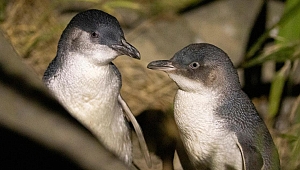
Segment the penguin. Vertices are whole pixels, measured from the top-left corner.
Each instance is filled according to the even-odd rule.
[[[119,157],[127,165],[132,166],[132,144],[128,119],[131,121],[139,139],[140,145],[146,159],[147,164],[151,167],[151,162],[148,150],[141,130],[129,108],[120,95],[120,89],[122,85],[121,76],[120,72],[112,62],[115,58],[121,55],[126,55],[136,59],[140,59],[140,54],[138,50],[126,41],[124,34],[116,18],[100,10],[91,9],[77,14],[71,20],[63,32],[58,43],[57,52],[56,56],[49,65],[44,74],[43,81],[52,93],[70,113],[97,137],[105,147]]]
[[[280,169],[280,163],[278,153],[271,136],[264,122],[257,112],[255,107],[247,95],[242,90],[239,80],[237,71],[227,54],[221,49],[211,44],[205,43],[197,43],[188,45],[178,52],[169,60],[163,60],[153,61],[148,64],[147,68],[166,72],[169,76],[179,87],[174,100],[174,118],[179,130],[180,135],[189,158],[195,169],[203,169],[220,170],[224,169],[247,170],[256,170],[260,169],[267,170],[273,170]]]

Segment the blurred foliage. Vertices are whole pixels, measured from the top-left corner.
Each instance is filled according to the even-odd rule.
[[[109,1],[102,5],[103,10],[106,11],[113,11],[113,9],[118,8],[127,8],[133,10],[142,10],[142,5],[136,2],[132,1],[125,1],[119,0],[117,1]]]
[[[280,61],[279,59],[285,59],[285,64],[278,72],[273,81],[271,85],[270,97],[269,106],[269,113],[271,117],[275,117],[278,112],[279,108],[279,102],[281,98],[284,87],[284,82],[289,81],[289,77],[292,74],[300,74],[291,72],[291,68],[295,63],[295,61],[300,59],[300,0],[288,0],[285,7],[285,11],[282,17],[284,21],[279,22],[279,31],[278,36],[275,40],[275,47],[279,46],[278,50],[274,52],[274,56],[275,60]]]
[[[163,13],[165,14],[168,13],[175,13],[179,11],[179,10],[191,5],[196,4],[194,3],[199,3],[199,0],[149,0],[148,3],[151,8],[150,9],[152,15],[159,15]]]
[[[288,144],[287,146],[289,151],[290,151],[288,159],[286,165],[284,169],[287,170],[298,170],[300,167],[299,161],[300,159],[300,136],[300,124],[295,124],[289,131],[289,132],[283,134],[282,133],[280,137],[284,139],[287,139]]]
[[[269,60],[275,60],[273,61],[283,62],[288,59],[294,60],[300,58],[299,54],[300,50],[300,0],[287,0],[284,13],[279,22],[274,25],[263,34],[253,46],[249,50],[246,55],[247,62],[243,64],[243,67],[249,67],[255,65],[260,64]],[[260,55],[256,56],[255,55],[260,49],[262,45],[268,38],[275,38],[275,44],[265,49]],[[273,36],[273,32],[278,32],[278,35]]]
[[[268,61],[273,61],[277,63],[283,63],[283,65],[276,73],[271,83],[269,98],[269,113],[268,117],[273,120],[278,116],[281,105],[283,91],[285,86],[293,84],[292,77],[299,76],[299,72],[295,71],[297,66],[299,68],[300,56],[300,0],[287,0],[285,3],[285,7],[283,15],[277,24],[276,24],[266,31],[249,50],[246,55],[246,60],[242,67],[250,67],[262,64]],[[298,94],[297,100],[295,100],[290,116],[292,126],[285,133],[281,134],[282,139],[287,139],[287,146],[290,152],[285,154],[288,156],[285,169],[295,170],[296,169],[300,169],[299,159],[300,161],[300,95]],[[275,41],[270,45],[266,47],[262,50],[261,48],[268,38],[273,38]],[[274,32],[278,34],[274,36]],[[263,51],[259,53],[260,49]]]
[[[76,2],[83,3],[88,3],[92,4],[93,8],[96,8],[101,9],[109,13],[114,13],[115,9],[121,8],[124,9],[128,9],[136,11],[143,15],[147,17],[150,17],[158,15],[164,15],[170,13],[174,14],[178,12],[179,10],[200,2],[205,1],[203,0],[74,0],[64,0],[64,3]]]
[[[4,20],[5,16],[5,8],[7,4],[7,1],[5,0],[0,0],[0,22]]]
[[[287,60],[282,68],[278,71],[273,80],[272,83],[270,91],[271,91],[269,98],[269,117],[274,118],[275,118],[276,114],[277,114],[280,107],[280,103],[284,86],[287,79],[288,74],[290,71],[291,64],[290,60]]]
[[[272,120],[276,117],[279,111],[282,94],[285,85],[287,81],[290,81],[289,77],[294,76],[290,74],[300,74],[291,71],[293,67],[297,67],[300,57],[300,0],[287,0],[286,3],[284,13],[279,22],[265,32],[258,40],[249,50],[246,55],[246,61],[243,65],[243,67],[249,67],[260,64],[272,60],[272,61],[285,63],[283,67],[278,71],[273,80],[271,84],[270,94],[269,99],[269,116]],[[267,47],[257,56],[254,55],[260,50],[262,45],[268,38],[275,38],[275,43]],[[274,31],[279,33],[274,37],[272,34]]]

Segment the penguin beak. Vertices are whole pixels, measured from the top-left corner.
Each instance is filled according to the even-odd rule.
[[[140,59],[141,58],[140,55],[139,51],[133,46],[130,44],[124,39],[122,39],[121,42],[121,44],[115,44],[110,46],[115,50],[121,55],[127,55],[131,57],[136,59]]]
[[[168,60],[156,60],[158,61],[153,61],[148,64],[147,67],[147,68],[155,70],[166,71],[166,72],[174,70],[176,70],[176,67],[174,66],[172,61]]]

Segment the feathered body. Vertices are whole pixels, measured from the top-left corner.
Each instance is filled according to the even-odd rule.
[[[277,150],[266,126],[258,114],[253,104],[246,94],[242,90],[239,81],[237,72],[226,53],[211,44],[201,43],[199,44],[191,44],[175,54],[170,60],[163,60],[151,62],[148,66],[148,68],[160,70],[167,72],[171,79],[175,81],[179,88],[175,97],[174,106],[174,116],[183,142],[191,162],[196,169],[210,169],[214,170],[229,169],[241,170],[260,169],[269,170],[280,169],[279,160]]]

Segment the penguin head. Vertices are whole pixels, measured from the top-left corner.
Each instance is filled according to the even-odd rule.
[[[138,50],[133,46],[126,41],[124,34],[116,18],[102,11],[93,9],[76,14],[72,19],[63,32],[58,45],[58,54],[62,55],[67,52],[81,53],[88,57],[92,57],[92,61],[93,60],[100,63],[106,63],[110,62],[118,56],[121,55],[127,55],[133,58],[140,59],[140,54]]]
[[[217,47],[213,45],[205,43],[198,43],[196,44],[191,44],[179,51],[169,60],[162,60],[154,61],[148,64],[147,68],[157,70],[165,71],[176,83],[180,89],[187,91],[197,91],[205,89],[210,89],[214,91],[217,89],[229,90],[240,89],[240,86],[237,72],[228,56],[224,51]]]

